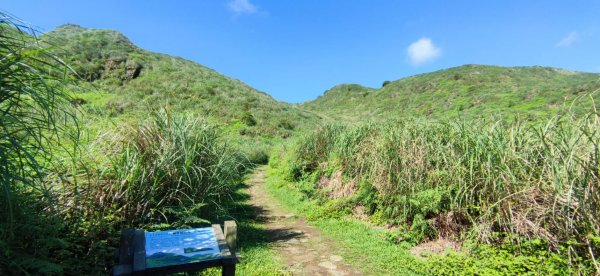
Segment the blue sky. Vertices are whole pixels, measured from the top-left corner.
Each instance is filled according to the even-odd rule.
[[[197,62],[226,75],[240,80],[283,101],[300,102],[314,99],[332,86],[342,83],[356,83],[371,87],[380,87],[384,80],[393,80],[412,75],[465,64],[487,64],[507,66],[543,65],[588,72],[600,72],[600,1],[448,1],[286,0],[119,1],[94,1],[4,0],[0,8],[46,31],[65,23],[73,23],[87,27],[119,30],[141,47],[149,50],[183,57]]]

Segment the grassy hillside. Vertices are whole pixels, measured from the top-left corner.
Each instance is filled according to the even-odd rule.
[[[510,68],[470,65],[402,79],[375,90],[357,85],[338,85],[316,100],[299,106],[281,102],[241,82],[185,59],[142,50],[117,31],[88,29],[75,25],[64,25],[38,39],[31,36],[31,31],[18,31],[13,18],[0,14],[0,82],[5,95],[0,103],[3,110],[0,163],[3,192],[0,196],[0,274],[17,271],[34,274],[108,274],[120,229],[134,227],[150,230],[195,227],[232,218],[240,221],[240,249],[249,262],[242,265],[241,274],[277,273],[278,268],[258,223],[244,218],[253,212],[242,189],[243,175],[257,162],[266,162],[272,145],[281,144],[282,149],[270,161],[285,196],[297,194],[318,203],[309,216],[334,220],[355,214],[371,223],[396,226],[399,232],[387,239],[410,246],[442,236],[502,249],[503,244],[510,247],[497,264],[520,254],[531,260],[518,264],[519,272],[593,273],[600,244],[598,221],[598,114],[589,112],[600,88],[600,75],[537,67]],[[457,115],[466,119],[488,117],[502,119],[520,117],[534,122],[513,121],[493,124],[456,119]],[[566,117],[538,120],[556,114],[590,115],[586,118]],[[370,125],[346,126],[368,120],[389,121]],[[335,120],[341,125],[321,127],[316,125]],[[546,258],[553,258],[548,269],[539,266]],[[455,259],[458,268],[468,261]],[[426,274],[441,274],[436,269]],[[284,143],[294,135],[293,143]]]
[[[90,30],[75,25],[66,25],[38,38],[31,36],[35,32],[16,19],[0,12],[0,80],[3,96],[0,102],[2,113],[0,140],[0,184],[0,274],[55,274],[79,275],[109,274],[120,230],[129,227],[152,229],[196,227],[232,218],[239,219],[241,201],[236,194],[244,175],[254,162],[265,162],[270,144],[282,141],[315,117],[207,68],[183,59],[145,51],[135,46],[124,36],[114,31]],[[271,263],[267,254],[251,253],[267,251],[249,238],[240,243],[240,249],[256,262]],[[245,221],[240,221],[240,227],[252,227]],[[258,265],[249,265],[250,270],[260,269]]]
[[[572,108],[578,114],[592,105],[588,95],[600,89],[600,74],[584,73],[545,67],[506,67],[475,65],[462,66],[414,76],[387,83],[380,89],[365,88],[359,85],[338,85],[329,90],[322,96],[301,106],[329,117],[351,121],[364,120],[380,120],[392,118],[424,117],[433,118],[461,117],[466,118],[479,117],[491,117],[497,119],[508,119],[518,116],[528,118],[545,117],[551,114],[563,113],[570,108],[572,103],[577,99]],[[600,95],[596,92],[593,99],[598,100]]]
[[[109,30],[88,29],[75,25],[64,25],[42,36],[56,54],[71,66],[83,81],[71,86],[76,102],[87,115],[86,120],[95,126],[122,121],[136,122],[147,117],[148,112],[157,110],[161,107],[168,107],[171,111],[191,114],[202,118],[225,129],[235,141],[246,144],[255,142],[265,145],[292,135],[295,129],[303,129],[307,123],[319,120],[316,116],[295,106],[277,101],[267,94],[259,91],[239,81],[222,75],[197,63],[181,58],[150,52],[135,46],[121,33]]]

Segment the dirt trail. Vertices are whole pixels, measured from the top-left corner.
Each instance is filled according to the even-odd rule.
[[[249,190],[251,198],[250,202],[257,211],[259,218],[264,224],[270,235],[269,239],[275,243],[278,255],[286,262],[285,270],[294,275],[360,275],[360,272],[346,264],[342,257],[337,254],[335,242],[323,236],[317,228],[308,225],[303,218],[298,218],[292,213],[283,211],[278,202],[269,195],[265,187],[265,173],[266,167],[258,167],[248,180]]]

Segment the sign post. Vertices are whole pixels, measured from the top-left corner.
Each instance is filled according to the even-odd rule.
[[[222,267],[222,275],[235,275],[235,265],[239,261],[235,253],[235,248],[237,244],[237,226],[234,221],[225,221],[225,236],[220,225],[216,224],[211,227],[204,228],[173,230],[153,232],[146,232],[142,230],[125,229],[122,233],[116,260],[117,264],[113,269],[113,275],[146,275],[169,274],[181,272],[193,272],[212,267]]]

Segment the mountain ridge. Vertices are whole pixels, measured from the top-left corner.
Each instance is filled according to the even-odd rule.
[[[133,44],[126,36],[116,30],[91,29],[72,24],[66,24],[40,36],[51,49],[77,72],[80,81],[73,89],[82,109],[97,120],[143,120],[147,113],[169,105],[170,110],[202,116],[212,123],[227,129],[232,136],[242,136],[241,140],[256,139],[286,138],[293,134],[295,128],[300,128],[319,119],[316,115],[290,104],[277,100],[267,93],[258,90],[237,79],[231,78],[201,64],[184,58],[145,50]]]
[[[279,101],[266,92],[258,90],[238,79],[231,78],[201,64],[184,58],[145,50],[133,44],[126,36],[115,30],[91,29],[73,24],[65,24],[43,35],[52,45],[56,45],[66,59],[84,79],[112,91],[134,90],[138,93],[154,95],[157,89],[170,95],[162,98],[182,97],[188,100],[187,105],[209,99],[214,100],[213,104],[195,105],[205,114],[215,114],[229,123],[233,120],[245,120],[252,124],[253,118],[270,123],[266,132],[285,132],[285,129],[276,130],[282,125],[292,129],[290,121],[299,121],[301,125],[311,125],[316,121],[346,120],[356,122],[408,117],[423,117],[436,119],[461,116],[476,117],[482,114],[510,118],[518,116],[541,117],[565,112],[567,104],[600,88],[600,74],[583,72],[543,66],[522,66],[506,67],[494,65],[468,64],[415,75],[384,83],[379,89],[355,84],[337,84],[315,99],[296,104]],[[288,117],[290,108],[299,114]],[[587,103],[575,109],[585,109],[589,107]],[[223,111],[224,106],[229,107],[235,111]],[[274,123],[270,121],[273,116],[277,117]],[[290,134],[280,133],[284,137]]]
[[[468,64],[411,76],[393,81],[386,81],[381,88],[371,88],[355,84],[347,85],[336,85],[314,100],[305,102],[301,106],[313,111],[326,113],[328,116],[346,119],[351,118],[353,112],[363,119],[380,119],[394,117],[425,116],[439,119],[463,115],[470,117],[482,112],[496,112],[505,117],[513,117],[517,114],[528,116],[543,116],[566,110],[557,107],[571,102],[600,88],[600,74],[574,71],[558,68],[539,66],[524,66],[506,67],[491,65],[480,65]],[[397,111],[408,112],[408,116]],[[352,111],[345,107],[354,106]],[[579,109],[588,108],[583,104]]]

